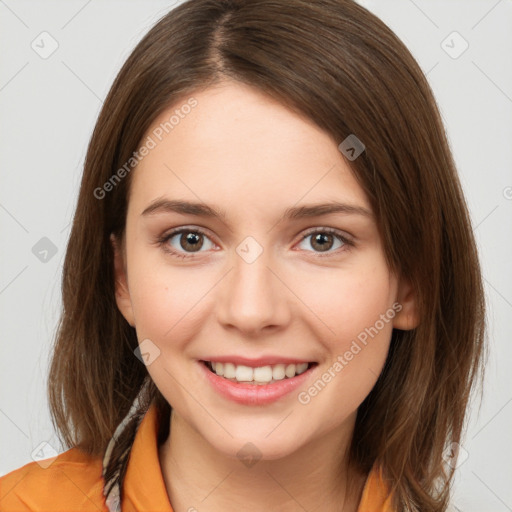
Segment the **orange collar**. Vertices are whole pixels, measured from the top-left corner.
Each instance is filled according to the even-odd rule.
[[[152,404],[142,420],[139,427],[132,447],[123,485],[122,502],[122,512],[133,512],[148,511],[155,512],[173,512],[167,493],[160,466],[157,441],[158,426],[156,405]]]
[[[153,403],[142,420],[136,435],[131,451],[123,487],[122,506],[123,512],[138,512],[142,511],[161,512],[173,512],[167,493],[160,466],[158,451],[157,438],[158,427],[156,407]],[[390,501],[387,490],[381,475],[376,469],[372,469],[367,479],[357,512],[392,512]]]

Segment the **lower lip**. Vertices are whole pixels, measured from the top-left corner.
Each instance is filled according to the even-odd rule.
[[[230,399],[235,402],[246,405],[264,405],[274,402],[295,390],[307,380],[318,365],[316,364],[307,369],[305,372],[292,378],[288,378],[269,384],[250,384],[234,382],[217,375],[211,371],[204,362],[198,361],[212,387],[223,396]]]

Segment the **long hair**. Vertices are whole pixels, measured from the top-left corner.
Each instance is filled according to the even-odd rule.
[[[395,510],[445,511],[449,498],[453,469],[442,460],[446,445],[462,441],[468,404],[485,364],[485,306],[481,274],[470,218],[438,108],[426,78],[407,48],[381,20],[351,0],[188,0],[165,15],[136,46],[119,73],[105,101],[89,144],[77,205],[64,264],[62,286],[63,307],[51,363],[48,388],[52,419],[64,444],[100,456],[142,388],[148,371],[134,354],[138,337],[116,307],[113,259],[110,234],[123,237],[132,171],[113,183],[112,176],[129,162],[155,118],[168,108],[226,78],[250,85],[313,121],[340,142],[353,133],[365,144],[365,151],[348,165],[367,195],[375,213],[388,267],[410,281],[416,294],[421,322],[411,331],[394,330],[386,364],[372,391],[360,405],[349,455],[350,464],[366,472],[376,463],[390,486]],[[122,456],[132,443],[140,416],[136,415],[120,438],[106,475],[122,475],[126,462]],[[162,426],[160,438],[166,438],[171,408],[154,384],[149,386],[147,401],[156,401]]]

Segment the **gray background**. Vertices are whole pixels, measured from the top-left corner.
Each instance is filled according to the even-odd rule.
[[[60,308],[60,275],[86,149],[100,106],[119,68],[142,36],[177,1],[40,1],[0,0],[0,41],[3,50],[0,65],[0,150],[2,166],[0,176],[0,314],[1,336],[0,373],[0,475],[32,461],[32,451],[44,441],[62,452],[50,422],[45,394],[49,351]],[[489,335],[491,350],[484,397],[480,410],[476,402],[462,447],[453,505],[466,512],[512,512],[512,371],[512,331],[509,319],[512,314],[512,31],[512,2],[508,0],[360,0],[400,36],[426,72],[440,106],[470,209],[483,265],[488,305]],[[59,47],[48,56],[53,44]]]

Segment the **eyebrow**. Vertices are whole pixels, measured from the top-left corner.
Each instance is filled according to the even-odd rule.
[[[141,214],[143,216],[162,213],[175,213],[192,215],[200,217],[217,219],[226,222],[227,218],[225,211],[219,208],[202,203],[181,200],[157,199],[150,204]],[[372,212],[363,206],[343,203],[331,202],[290,207],[286,209],[278,222],[321,216],[331,214],[360,215],[370,218],[374,218]]]

